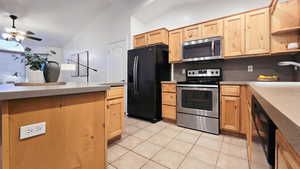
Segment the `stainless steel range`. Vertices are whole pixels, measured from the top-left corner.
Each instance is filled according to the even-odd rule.
[[[177,87],[177,91],[178,95],[177,98],[177,125],[193,129],[207,132],[215,134],[219,134],[220,127],[219,126],[219,83],[222,79],[222,73],[221,69],[201,69],[199,70],[187,70],[186,75],[187,81],[182,82],[178,82]]]

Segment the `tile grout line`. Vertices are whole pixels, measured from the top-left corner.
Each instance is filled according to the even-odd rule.
[[[181,162],[177,168],[178,169],[180,168],[183,163],[188,157],[188,155],[192,150],[193,149],[200,138],[202,134],[202,132],[198,137],[196,141],[194,142],[192,147],[191,148],[188,153],[187,152],[184,158]]]
[[[127,150],[129,151],[125,153],[119,157],[115,160],[110,163],[109,164],[118,169],[118,168],[113,165],[112,163],[118,160],[122,157],[129,153],[130,152],[134,153],[140,156],[141,156],[149,161],[156,162],[151,160],[146,157],[146,159],[144,156],[137,153],[133,151],[133,149],[137,147],[138,145],[132,148],[132,150],[128,148],[121,145],[117,143],[115,143],[119,146],[126,149]],[[142,141],[139,145],[144,143],[148,141],[149,139],[155,135],[156,135],[162,131],[163,129],[167,128],[167,125],[163,126],[158,126],[162,128],[161,129],[159,132],[157,132],[152,136],[147,139],[144,139],[144,141]],[[127,137],[131,136],[136,137],[132,135],[134,135],[134,134],[138,132],[138,131],[135,132],[131,134],[130,135],[129,133]],[[133,126],[140,129],[138,130],[143,130],[143,129],[147,130],[146,129],[144,129],[148,127],[142,128],[140,128],[136,126]],[[162,148],[159,152],[163,149],[164,148]],[[165,165],[159,164],[163,166]],[[131,125],[129,124],[128,124],[126,125]],[[150,126],[149,124],[148,128]],[[154,157],[156,154],[153,156]],[[168,166],[167,168],[169,169]],[[155,143],[154,145],[156,145]]]
[[[226,136],[222,136],[222,139],[220,149],[217,151],[200,145],[196,145],[200,138],[205,138],[209,140],[219,141],[217,140],[209,137],[205,137],[201,131],[198,132],[201,132],[196,141],[192,144],[192,146],[188,152],[184,154],[185,153],[178,152],[167,148],[171,143],[173,141],[178,139],[175,138],[179,135],[183,133],[196,136],[195,135],[197,134],[188,133],[190,132],[185,132],[185,129],[179,130],[173,127],[173,124],[165,123],[164,125],[160,125],[154,124],[155,125],[161,129],[157,132],[154,132],[146,129],[154,125],[153,124],[153,123],[148,125],[145,127],[139,127],[134,125],[140,122],[138,121],[134,123],[127,124],[127,126],[132,126],[138,129],[134,132],[130,133],[125,133],[128,134],[124,139],[125,139],[130,136],[132,136],[140,139],[143,140],[143,141],[131,149],[128,148],[123,146],[118,143],[111,143],[117,145],[129,151],[125,153],[110,163],[108,161],[107,164],[108,164],[118,169],[118,168],[111,164],[114,162],[118,160],[130,152],[131,152],[147,160],[140,168],[140,169],[147,165],[147,163],[152,162],[163,167],[170,169],[170,168],[160,163],[153,160],[154,157],[162,151],[166,149],[166,150],[178,153],[184,155],[183,159],[180,163],[177,168],[178,169],[182,166],[183,162],[189,157],[189,155],[193,149],[197,146],[198,146],[211,150],[218,152],[218,156],[214,168],[217,169],[217,165],[220,159],[221,154],[222,154],[238,158],[238,157],[230,155],[231,154],[222,153],[222,150],[224,143],[242,148],[242,147],[245,148],[245,146],[241,146],[237,143],[238,144],[224,142]],[[169,138],[171,138],[171,139],[168,143],[162,146],[151,142],[149,142],[149,140],[160,133],[165,129],[169,129],[172,130],[178,133],[174,136]],[[147,141],[152,144],[161,147],[159,151],[155,153],[149,158],[134,151],[134,149],[140,145],[145,143]],[[146,139],[142,139],[139,137],[133,136],[137,133],[143,130],[155,133]],[[177,140],[186,143],[189,143],[181,140]],[[248,153],[247,155],[247,161],[249,165],[248,158]],[[246,160],[243,158],[239,157],[239,159]],[[174,125],[174,126],[179,127],[175,125]],[[190,141],[189,144],[191,144]]]

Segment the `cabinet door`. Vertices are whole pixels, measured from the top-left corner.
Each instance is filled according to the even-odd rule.
[[[279,130],[277,130],[276,133],[276,146],[277,156],[275,164],[276,164],[276,169],[299,169],[300,167],[300,157],[290,145]]]
[[[205,38],[219,36],[223,36],[223,18],[222,20],[218,20],[209,22],[202,24],[202,37]]]
[[[222,100],[221,105],[222,105],[221,110],[221,125],[222,129],[231,131],[235,132],[239,132],[240,130],[240,98],[238,97],[222,96]]]
[[[162,117],[170,120],[176,120],[176,107],[174,106],[162,105]]]
[[[243,15],[237,15],[239,16],[235,16],[224,19],[224,37],[225,53],[225,57],[236,56],[243,55],[245,51],[245,16]]]
[[[169,62],[172,63],[176,62],[180,62],[182,58],[182,47],[183,35],[183,31],[181,28],[180,30],[170,31],[169,34]]]
[[[191,26],[184,28],[184,41],[188,41],[200,39],[202,36],[202,25],[193,25],[195,26]]]
[[[123,129],[124,117],[124,102],[123,98],[119,99],[116,99],[107,101],[107,105],[108,125],[108,139],[111,139],[122,134]]]
[[[269,10],[267,7],[266,9],[262,9],[247,13],[246,16],[246,54],[258,54],[269,53],[270,49],[270,19]]]
[[[141,34],[139,35],[135,35],[134,38],[134,48],[142,47],[147,45],[147,34]]]
[[[148,45],[161,43],[168,44],[168,31],[165,29],[162,29],[158,30],[151,32],[148,33],[147,36]]]

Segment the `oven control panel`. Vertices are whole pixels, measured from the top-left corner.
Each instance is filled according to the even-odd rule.
[[[221,70],[219,69],[201,69],[197,70],[187,70],[187,77],[221,77]]]

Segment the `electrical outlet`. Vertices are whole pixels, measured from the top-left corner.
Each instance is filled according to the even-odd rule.
[[[254,68],[253,69],[253,65],[248,65],[248,72],[253,72]]]
[[[46,122],[40,122],[42,123],[38,123],[24,126],[20,127],[20,138],[21,140],[29,138],[36,136],[41,135],[46,133]]]

